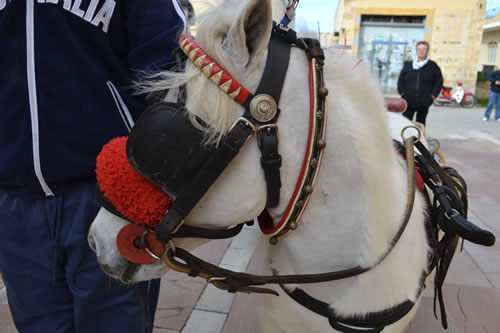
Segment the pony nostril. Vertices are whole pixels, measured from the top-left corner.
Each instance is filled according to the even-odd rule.
[[[89,232],[88,239],[88,243],[90,248],[95,252],[97,252],[96,249],[96,243],[94,237]]]

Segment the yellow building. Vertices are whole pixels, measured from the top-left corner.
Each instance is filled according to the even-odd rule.
[[[467,89],[474,89],[480,57],[481,38],[483,30],[486,0],[400,0],[396,1],[378,0],[340,0],[336,13],[334,33],[335,37],[334,42],[343,45],[344,41],[353,46],[353,54],[369,63],[382,88],[385,93],[396,93],[397,79],[404,62],[411,59],[415,54],[415,46],[418,41],[425,40],[431,44],[430,56],[441,68],[446,85],[454,85],[458,81],[462,81]]]
[[[481,45],[480,59],[479,66],[477,69],[479,72],[484,70],[488,72],[494,69],[500,68],[500,57],[498,49],[500,41],[500,8],[496,8],[486,13],[485,23],[483,27],[483,33]]]

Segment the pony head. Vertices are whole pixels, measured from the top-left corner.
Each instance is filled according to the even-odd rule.
[[[166,193],[169,189],[156,186],[132,169],[125,154],[125,137],[114,140],[106,145],[98,158],[97,173],[103,205],[90,230],[89,241],[106,273],[125,282],[155,278],[167,272],[165,266],[160,262],[140,266],[131,277],[127,268],[131,264],[119,254],[115,240],[121,228],[132,222],[155,227],[169,208],[172,199]],[[256,89],[263,71],[272,25],[270,1],[225,1],[223,5],[201,16],[196,41],[224,70],[250,90]],[[185,218],[184,223],[191,226],[221,228],[251,220],[262,211],[266,203],[264,175],[259,162],[259,148],[254,144],[247,144]],[[149,80],[139,82],[138,87],[145,93],[175,91],[183,85],[187,91],[183,110],[193,125],[203,133],[204,139],[202,144],[216,146],[237,118],[243,113],[244,109],[207,78],[201,70],[188,61],[183,73],[167,71],[157,74]],[[198,240],[181,240],[175,244],[192,249],[205,242]],[[233,210],[238,206],[238,214]]]

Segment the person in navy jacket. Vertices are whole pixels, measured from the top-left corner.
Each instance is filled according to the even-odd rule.
[[[151,332],[159,291],[159,280],[128,286],[112,280],[103,273],[87,243],[88,229],[100,207],[95,198],[96,190],[95,169],[96,157],[104,144],[114,137],[127,136],[138,115],[147,107],[144,96],[133,95],[129,88],[140,73],[167,69],[172,63],[171,52],[177,45],[177,38],[185,27],[184,13],[176,0],[0,0],[0,68],[2,81],[0,93],[0,273],[6,286],[9,304],[15,325],[20,332],[113,332],[132,333]]]
[[[488,75],[487,80],[491,83],[490,88],[487,107],[484,114],[483,121],[488,121],[494,106],[495,106],[495,114],[494,119],[500,122],[500,70],[495,70]]]

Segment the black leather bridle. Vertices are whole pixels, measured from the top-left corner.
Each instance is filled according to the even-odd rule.
[[[267,207],[275,207],[279,202],[281,182],[280,177],[281,157],[278,151],[278,130],[276,124],[280,112],[277,108],[272,114],[261,117],[253,111],[256,107],[251,104],[261,102],[264,114],[269,100],[277,107],[288,65],[292,40],[297,42],[294,30],[284,31],[275,24],[269,45],[267,63],[259,85],[254,96],[250,93],[243,105],[246,111],[236,121],[217,147],[202,144],[203,134],[197,129],[193,127],[185,115],[178,111],[182,106],[163,103],[154,105],[139,118],[127,141],[127,155],[133,168],[147,179],[161,187],[174,198],[173,204],[160,222],[156,229],[157,239],[167,244],[172,237],[174,230],[182,230],[183,219],[187,215],[238,153],[245,142],[253,135],[257,133],[259,146],[262,152],[261,163],[265,175],[267,187]],[[162,142],[160,147],[153,147],[156,138],[166,134],[177,139],[170,144]],[[180,161],[170,159],[162,161],[158,158],[163,152],[165,156],[189,156]],[[158,128],[155,124],[162,124],[162,128]]]
[[[237,154],[242,146],[256,132],[262,152],[261,162],[266,178],[268,199],[267,207],[277,206],[279,199],[281,158],[279,154],[276,121],[280,112],[278,108],[272,117],[259,119],[250,111],[252,99],[263,94],[269,95],[278,104],[287,68],[291,46],[303,48],[309,60],[315,58],[322,72],[324,56],[318,41],[307,39],[297,39],[294,30],[284,30],[274,25],[268,51],[268,58],[262,79],[254,97],[251,93],[244,104],[245,113],[238,119],[218,147],[204,146],[202,135],[179,110],[179,106],[166,103],[157,104],[146,110],[134,127],[127,142],[127,155],[133,168],[146,178],[163,189],[174,197],[174,202],[155,230],[158,240],[168,244],[174,238],[192,237],[214,239],[232,237],[241,230],[243,223],[230,229],[216,230],[184,226],[183,220]],[[379,332],[386,326],[400,319],[410,311],[414,304],[409,299],[390,309],[370,314],[363,318],[341,318],[327,304],[314,298],[298,288],[292,291],[285,289],[284,284],[316,283],[344,279],[364,273],[375,267],[356,267],[340,271],[317,274],[283,275],[260,276],[226,270],[205,262],[182,249],[171,246],[167,249],[164,259],[170,268],[195,276],[203,277],[219,288],[232,292],[259,292],[276,294],[273,290],[257,287],[266,284],[279,284],[290,297],[310,310],[327,317],[333,328],[346,332]],[[421,281],[422,286],[428,272],[437,266],[441,269],[437,277],[440,291],[458,235],[479,244],[490,245],[494,244],[494,235],[476,227],[463,217],[466,213],[466,194],[462,185],[455,181],[431,158],[425,156],[426,148],[419,142],[409,138],[405,148],[409,171],[414,169],[413,145],[424,155],[416,160],[427,173],[426,182],[433,191],[439,203],[434,205],[438,211],[427,224],[430,242],[434,251],[428,267],[423,270]],[[415,175],[409,177],[409,196],[404,220],[385,253],[376,264],[382,262],[391,252],[407,225],[413,204],[415,185]],[[153,146],[157,138],[167,132],[182,139],[182,146],[177,143]],[[172,155],[185,156],[188,149],[188,159],[161,163],[161,156]],[[179,169],[171,170],[171,165],[184,171],[177,178],[168,176],[176,173]],[[445,233],[445,237],[439,239],[436,234],[440,227]],[[439,291],[438,296],[442,305],[442,295]],[[447,323],[444,316],[443,327]],[[153,124],[162,124],[156,128]]]

